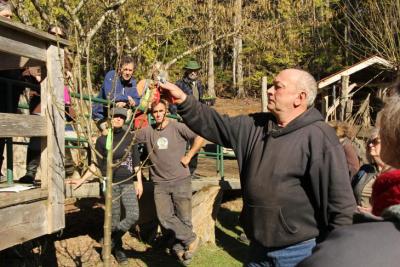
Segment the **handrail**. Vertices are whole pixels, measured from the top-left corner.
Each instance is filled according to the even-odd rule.
[[[217,145],[216,152],[198,152],[199,155],[204,155],[208,158],[216,158],[216,167],[219,174],[222,180],[224,180],[224,156],[222,146]],[[84,95],[74,92],[70,92],[70,96],[74,98],[82,99],[86,101],[91,101],[94,103],[96,103],[108,105],[110,102],[110,100],[99,98],[94,96]],[[0,77],[0,81],[4,81],[8,83],[32,88],[33,89],[40,89],[40,85],[6,78]],[[73,137],[65,137],[65,142],[77,142],[88,143],[87,139],[82,137],[77,138]],[[13,184],[13,178],[12,167],[7,166],[7,179],[8,183]],[[12,150],[11,148],[13,143],[12,140],[7,140],[7,158],[12,157]],[[82,146],[76,145],[66,145],[65,148],[72,148],[77,149],[88,148]],[[172,119],[181,120],[180,116],[173,114],[168,114],[167,117]],[[19,104],[17,108],[27,109],[29,108],[29,104]],[[149,123],[154,123],[154,120],[148,112],[148,117]],[[12,160],[6,162],[13,163]]]
[[[40,90],[40,84],[36,84],[23,81],[12,79],[1,77],[0,76],[0,81],[3,81],[7,83],[12,83],[13,85],[17,85],[34,89]],[[1,86],[0,89],[2,88]],[[8,87],[3,87],[6,88]]]

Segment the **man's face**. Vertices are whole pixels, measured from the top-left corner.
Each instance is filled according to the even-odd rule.
[[[166,107],[163,103],[159,102],[156,106],[153,107],[152,112],[152,116],[153,116],[155,120],[157,125],[161,124],[163,122],[166,115]]]
[[[198,71],[196,70],[192,70],[188,72],[188,78],[192,80],[197,80],[198,76]]]
[[[124,125],[125,119],[125,117],[120,115],[115,115],[114,117],[113,115],[112,122],[112,126],[115,128],[120,128]]]
[[[290,73],[290,71],[283,71],[275,77],[273,82],[273,86],[267,90],[268,100],[268,110],[275,114],[280,113],[284,113],[292,110],[301,103],[300,96],[302,92],[297,89],[296,83],[296,79],[295,75]]]
[[[0,11],[0,16],[3,17],[10,19],[12,19],[13,13],[12,14],[11,10],[7,9],[3,9],[5,10]]]
[[[130,63],[122,65],[121,70],[120,69],[122,78],[126,81],[129,81],[132,77],[134,69],[134,67],[133,63]]]
[[[49,33],[53,35],[60,36],[62,38],[66,37],[64,35],[64,34],[63,30],[59,27],[56,26],[52,27],[49,31]]]

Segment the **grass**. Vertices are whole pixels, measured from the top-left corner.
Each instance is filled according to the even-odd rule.
[[[202,245],[190,264],[187,266],[192,267],[216,266],[214,267],[231,267],[242,266],[246,258],[248,244],[242,242],[238,239],[243,230],[238,225],[239,210],[241,209],[241,205],[237,204],[238,200],[235,200],[222,205],[218,215],[215,232],[216,236],[216,244],[211,244],[207,243]],[[129,266],[146,266],[153,267],[157,266],[168,267],[180,267],[184,266],[174,258],[161,251],[144,252],[139,252],[135,251],[130,257]]]

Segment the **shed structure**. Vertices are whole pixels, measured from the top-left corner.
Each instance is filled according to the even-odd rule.
[[[391,85],[396,75],[396,69],[390,62],[378,56],[372,56],[320,80],[318,83],[318,98],[321,111],[327,120],[331,119],[332,114],[338,110],[338,117],[334,116],[334,119],[344,121],[348,119],[352,115],[354,100],[357,100],[358,104],[366,98],[372,89],[386,88]],[[355,97],[356,93],[358,93],[359,97]]]
[[[12,146],[12,137],[41,137],[40,185],[32,189],[19,192],[0,192],[0,250],[25,242],[44,235],[53,233],[63,229],[65,225],[64,208],[64,128],[65,124],[64,117],[64,106],[63,47],[68,45],[67,41],[26,25],[8,20],[0,17],[0,70],[20,69],[31,66],[40,67],[42,78],[40,85],[41,103],[41,112],[40,116],[8,113],[0,113],[0,138],[6,138],[8,145]],[[6,158],[8,171],[12,171],[11,159]],[[11,85],[7,88],[0,88],[0,94],[6,90],[11,90]],[[7,184],[2,183],[2,188],[12,186],[11,181]]]

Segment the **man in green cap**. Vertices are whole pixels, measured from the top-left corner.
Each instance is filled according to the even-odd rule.
[[[179,88],[181,88],[186,95],[193,95],[197,101],[202,102],[203,92],[203,87],[199,79],[199,71],[201,68],[200,64],[195,60],[189,60],[184,67],[184,74],[182,79],[177,81],[176,84]],[[192,159],[189,164],[190,173],[193,177],[195,171],[197,167],[198,157],[197,153]],[[176,114],[176,106],[171,107],[170,105],[170,111],[172,114]]]
[[[198,79],[199,75],[198,75],[201,68],[200,64],[195,60],[191,60],[187,62],[187,63],[184,67],[184,75],[182,79],[177,81],[176,85],[180,88],[188,95],[192,95],[194,96],[196,100],[201,101],[201,100],[203,96],[203,87],[200,80]]]

